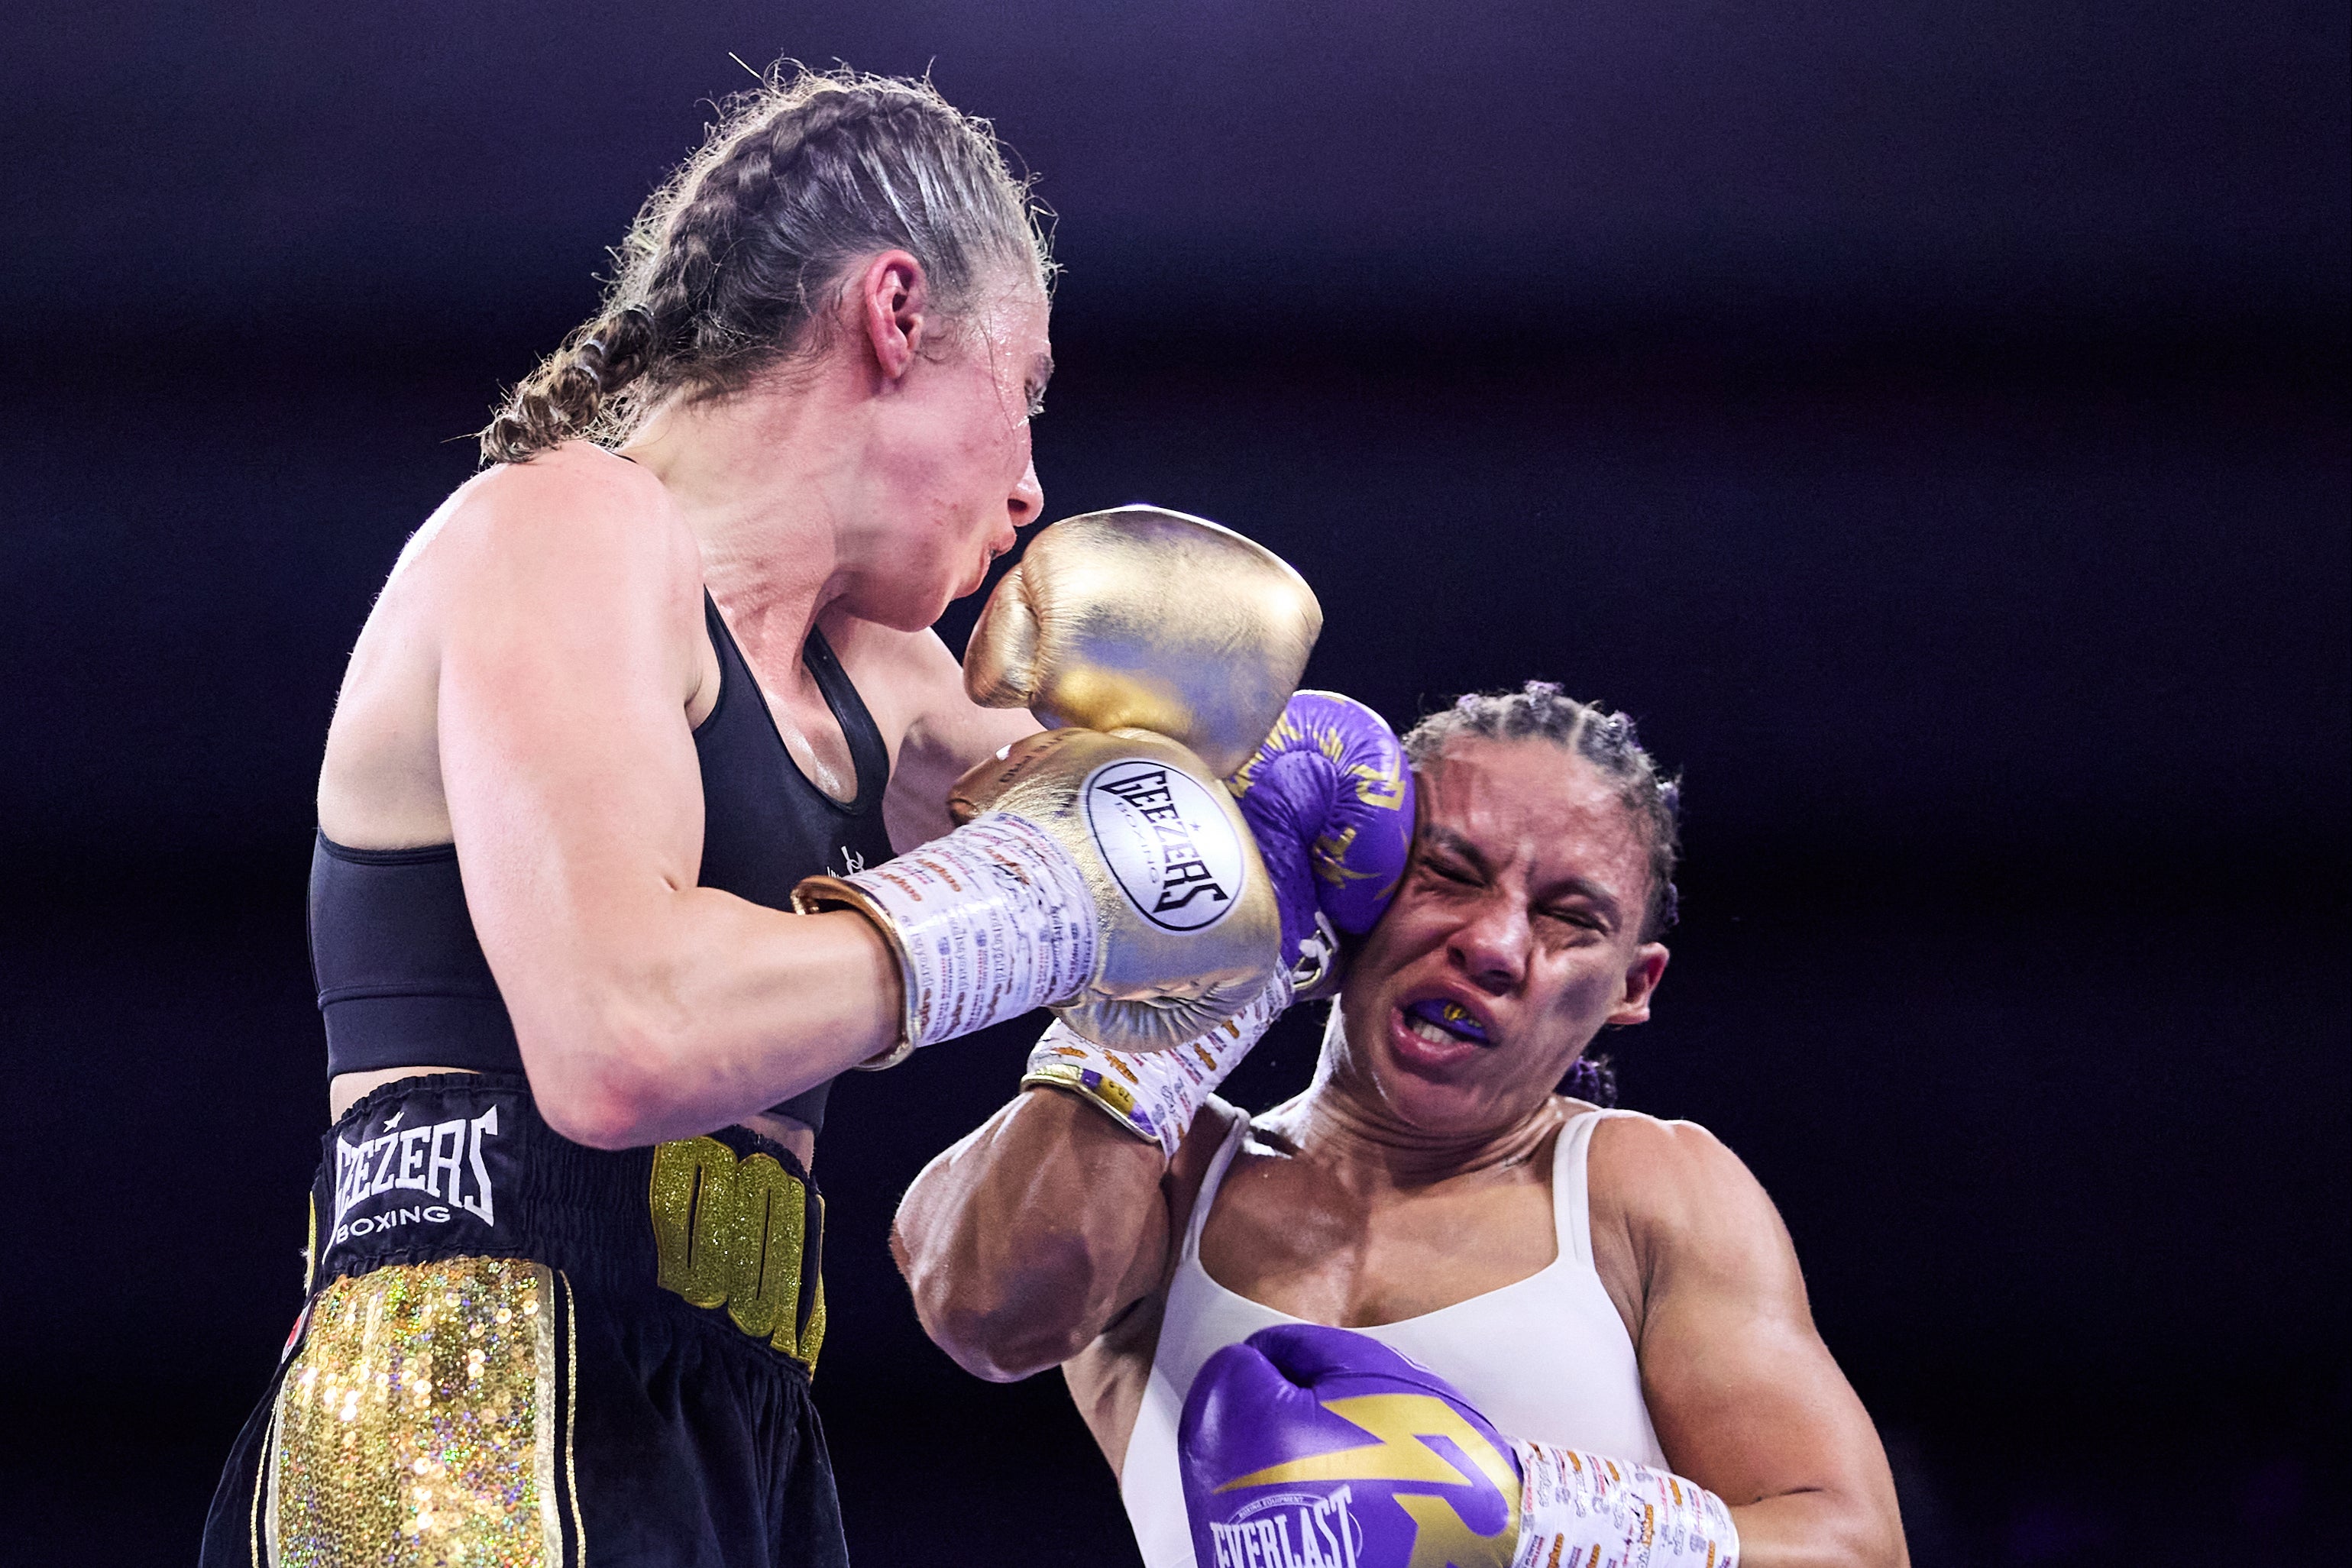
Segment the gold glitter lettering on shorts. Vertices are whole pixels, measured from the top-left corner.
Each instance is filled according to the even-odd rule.
[[[821,1268],[814,1285],[812,1308],[806,1323],[794,1344],[792,1320],[789,1316],[779,1326],[772,1343],[776,1348],[798,1361],[813,1380],[826,1326],[826,1307]],[[821,1239],[823,1232],[824,1205],[822,1193],[809,1194],[814,1213],[804,1224]]]
[[[735,1178],[735,1272],[728,1301],[728,1312],[740,1329],[757,1338],[770,1338],[782,1325],[789,1338],[799,1310],[806,1188],[767,1154],[753,1154],[740,1164]]]
[[[657,1283],[700,1307],[717,1307],[725,1301],[732,1284],[733,1192],[736,1163],[734,1153],[715,1139],[703,1136],[661,1144],[656,1148],[649,1184],[649,1206],[656,1241]]]
[[[806,1281],[812,1241],[822,1237],[822,1199],[771,1155],[757,1152],[740,1160],[719,1141],[705,1136],[662,1144],[654,1152],[647,1197],[656,1250],[656,1282],[701,1308],[725,1308],[740,1328],[802,1364],[812,1374],[824,1329],[822,1281]],[[813,1310],[805,1328],[797,1322],[804,1284],[814,1296]]]
[[[304,1344],[289,1366],[278,1396],[265,1538],[272,1568],[557,1568],[562,1546],[553,1490],[553,1442],[556,1426],[551,1279],[547,1268],[527,1260],[471,1258],[386,1269],[333,1281],[314,1301]]]

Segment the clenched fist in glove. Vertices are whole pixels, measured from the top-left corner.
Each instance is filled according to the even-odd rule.
[[[1063,519],[1041,531],[993,591],[972,632],[964,658],[965,691],[982,706],[1026,706],[1046,727],[1140,728],[1166,737],[1195,753],[1215,779],[1242,768],[1271,729],[1297,685],[1322,624],[1320,607],[1303,578],[1271,551],[1212,522],[1156,507],[1130,506]]]
[[[1370,930],[1393,897],[1410,854],[1415,810],[1412,772],[1396,735],[1374,711],[1336,693],[1301,692],[1292,697],[1270,733],[1229,782],[1252,829],[1279,909],[1283,945],[1281,967],[1240,1013],[1174,1050],[1147,1056],[1110,1050],[1060,1024],[1047,1031],[1033,1052],[1023,1082],[1067,1089],[1092,1101],[1129,1131],[1173,1153],[1207,1097],[1297,996],[1336,988],[1337,932],[1357,936]]]
[[[1211,1030],[1251,1003],[1284,958],[1275,888],[1221,775],[1247,759],[1280,715],[1320,628],[1320,610],[1302,579],[1271,552],[1213,524],[1144,507],[1068,518],[1042,531],[993,593],[966,652],[966,690],[990,706],[1030,706],[1048,729],[971,769],[951,792],[956,831],[885,864],[846,876],[809,878],[794,893],[796,908],[852,907],[877,924],[897,958],[905,1007],[898,1047],[869,1066],[887,1066],[913,1050],[1044,1006],[1055,1009],[1076,1034],[1101,1047],[1151,1052]]]
[[[1738,1539],[1723,1500],[1687,1480],[1649,1467],[1502,1435],[1449,1383],[1368,1335],[1298,1322],[1265,1329],[1213,1354],[1197,1374],[1179,1419],[1179,1463],[1200,1568],[1319,1563],[1341,1568],[1737,1568]]]

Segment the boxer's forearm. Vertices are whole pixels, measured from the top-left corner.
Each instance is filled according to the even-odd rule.
[[[539,930],[499,944],[492,957],[514,1024],[520,1053],[541,1113],[560,1134],[591,1146],[620,1149],[696,1134],[741,1120],[890,1048],[898,1032],[899,979],[892,954],[870,924],[855,914],[793,915],[760,906],[717,889],[662,889],[624,908],[579,918],[548,917]]]
[[[1092,1342],[1120,1310],[1151,1284],[1168,1237],[1161,1150],[1119,1129],[1096,1107],[1056,1089],[1031,1089],[929,1164],[906,1193],[893,1226],[892,1244],[927,1333],[961,1365],[982,1377],[1008,1382],[1062,1364]]]
[[[1785,1494],[1729,1510],[1739,1539],[1738,1568],[1907,1568],[1909,1560],[1898,1518],[1893,1516],[1891,1498],[1884,1510],[1866,1500],[1829,1490]]]

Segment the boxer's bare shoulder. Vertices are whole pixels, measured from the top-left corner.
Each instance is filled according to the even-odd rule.
[[[405,547],[394,577],[429,555],[449,556],[454,549],[542,549],[558,540],[580,552],[593,555],[622,549],[640,564],[651,559],[678,562],[691,559],[694,537],[667,490],[651,471],[591,442],[572,441],[538,455],[527,463],[499,464],[477,474],[453,492]]]
[[[1793,1252],[1776,1208],[1754,1175],[1717,1137],[1698,1124],[1633,1114],[1611,1116],[1594,1134],[1588,1166],[1588,1191],[1596,1270],[1622,1315],[1638,1351],[1661,1298],[1676,1290],[1735,1288],[1803,1297]]]
[[[597,600],[663,601],[698,610],[702,570],[696,538],[668,491],[649,470],[588,442],[574,440],[521,464],[500,465],[478,475],[454,493],[406,547],[388,590],[407,571],[423,567],[446,593],[522,594],[522,603],[586,592]]]
[[[667,649],[679,698],[690,705],[716,669],[697,649],[699,570],[693,536],[659,482],[642,468],[585,442],[574,442],[523,464],[502,465],[478,475],[452,493],[405,544],[353,647],[330,730],[319,790],[320,826],[331,840],[359,847],[396,848],[449,841],[450,828],[440,768],[439,706],[453,645],[478,656],[488,645],[536,638],[559,647],[568,627],[586,637],[621,622],[650,623],[651,640]]]

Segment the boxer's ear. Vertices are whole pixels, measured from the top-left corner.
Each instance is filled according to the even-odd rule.
[[[1623,974],[1623,992],[1606,1020],[1609,1025],[1619,1026],[1641,1023],[1649,1020],[1651,999],[1669,962],[1670,953],[1665,945],[1653,942],[1638,946]]]
[[[859,275],[846,304],[884,381],[895,382],[903,377],[921,351],[928,329],[929,283],[920,262],[905,250],[889,250],[874,257]]]

